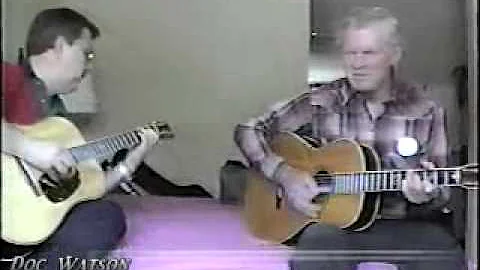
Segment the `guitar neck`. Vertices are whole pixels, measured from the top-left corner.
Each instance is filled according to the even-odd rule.
[[[353,173],[338,173],[327,176],[325,175],[317,175],[316,179],[321,185],[322,181],[328,178],[334,183],[332,192],[338,194],[356,194],[364,192],[397,191],[402,191],[403,179],[406,179],[407,170],[393,170],[391,171],[372,171]],[[457,168],[439,168],[441,169],[423,170],[414,170],[419,176],[421,181],[430,181],[435,187],[442,186],[461,186],[461,169]]]
[[[74,147],[69,149],[70,152],[76,161],[77,163],[86,160],[94,158],[97,159],[110,157],[120,150],[123,149],[129,149],[134,147],[139,144],[140,144],[141,140],[138,131],[135,130],[116,135],[115,135],[90,142],[86,144]]]

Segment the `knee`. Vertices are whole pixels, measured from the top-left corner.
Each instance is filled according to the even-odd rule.
[[[114,248],[120,241],[125,234],[127,228],[126,221],[126,217],[121,207],[117,204],[113,202],[105,200],[98,200],[100,201],[95,201],[85,204],[85,210],[88,208],[82,215],[88,214],[89,215],[83,223],[86,229],[81,233],[77,232],[76,237],[77,241],[74,241],[83,249],[94,249],[109,250]]]
[[[330,249],[343,249],[348,247],[347,237],[346,234],[348,233],[336,227],[327,225],[319,224],[313,224],[308,226],[299,237],[297,245],[297,249],[323,249],[321,250]]]
[[[101,206],[100,213],[103,213],[103,221],[101,227],[99,231],[103,231],[104,235],[103,239],[104,241],[104,245],[112,247],[118,243],[122,239],[125,234],[127,229],[126,218],[125,214],[122,209],[119,205],[113,202],[109,201],[103,201]]]

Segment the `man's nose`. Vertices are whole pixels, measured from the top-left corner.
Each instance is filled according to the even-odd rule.
[[[351,64],[352,68],[356,69],[360,69],[365,67],[366,65],[366,61],[364,56],[360,54],[357,54],[352,57],[352,59]]]

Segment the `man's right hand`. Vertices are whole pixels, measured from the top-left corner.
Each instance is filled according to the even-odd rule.
[[[277,182],[282,185],[285,190],[287,197],[287,201],[297,210],[308,216],[315,218],[322,207],[312,202],[313,198],[320,193],[320,189],[312,178],[312,176],[305,172],[296,169],[286,164],[282,164],[275,176]]]
[[[52,143],[38,140],[33,140],[29,139],[23,146],[23,154],[22,158],[36,168],[44,172],[54,181],[58,182],[62,179],[66,179],[73,176],[76,170],[75,166],[76,164],[72,155],[64,148]]]

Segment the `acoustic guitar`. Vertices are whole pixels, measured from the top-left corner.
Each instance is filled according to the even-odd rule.
[[[333,225],[346,230],[359,231],[366,229],[376,220],[379,209],[382,191],[400,191],[402,187],[402,182],[407,172],[406,170],[380,170],[380,160],[374,149],[349,139],[341,139],[317,148],[294,133],[281,133],[271,141],[270,146],[274,152],[284,158],[287,163],[297,169],[310,173],[318,185],[322,186],[325,191],[315,197],[313,203],[321,205],[321,209],[317,214],[317,218],[311,218],[297,211],[287,204],[286,196],[282,187],[267,180],[258,171],[250,170],[245,190],[244,209],[244,216],[249,230],[255,236],[270,242],[283,243],[290,239],[311,223],[320,223]],[[472,164],[456,168],[437,168],[430,170],[416,170],[420,175],[422,181],[429,180],[436,186],[460,186],[477,185],[476,181],[464,181],[464,173],[476,173],[478,165]]]
[[[1,186],[1,220],[2,224],[1,237],[5,242],[17,245],[32,245],[40,243],[47,239],[57,228],[65,216],[73,206],[81,202],[100,198],[107,192],[104,180],[104,172],[97,161],[112,156],[120,150],[133,148],[140,143],[139,128],[124,133],[118,134],[93,141],[87,143],[76,126],[65,118],[57,117],[51,117],[33,125],[27,126],[18,126],[26,136],[59,144],[67,148],[74,158],[77,164],[77,174],[69,179],[64,179],[57,185],[51,185],[47,175],[36,169],[20,158],[2,153]],[[158,135],[160,140],[173,138],[173,134],[169,125],[163,122],[154,122],[143,127],[152,130]]]

